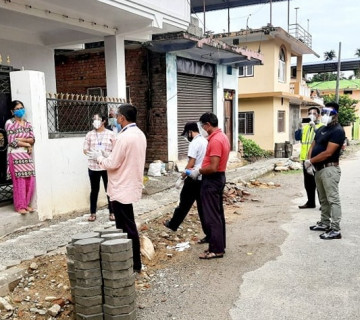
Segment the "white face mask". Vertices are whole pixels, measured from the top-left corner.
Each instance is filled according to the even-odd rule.
[[[315,122],[316,120],[316,116],[313,114],[311,114],[307,117],[309,118],[311,122]]]
[[[322,124],[327,125],[331,123],[332,121],[332,119],[333,117],[327,114],[324,114],[321,118],[321,123],[324,123]]]
[[[208,131],[206,131],[202,128],[200,128],[200,134],[205,138],[206,138],[210,135],[206,132]]]
[[[102,124],[101,120],[94,120],[93,123],[93,125],[95,129],[99,129],[100,128]]]

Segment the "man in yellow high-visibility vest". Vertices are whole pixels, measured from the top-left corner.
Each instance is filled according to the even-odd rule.
[[[324,125],[318,121],[320,114],[319,108],[313,106],[308,109],[308,117],[310,118],[310,122],[304,125],[302,129],[301,141],[300,160],[303,164],[304,185],[307,195],[307,202],[303,205],[298,206],[300,209],[315,208],[316,206],[315,200],[316,186],[315,180],[314,176],[309,174],[304,166],[304,161],[308,159],[308,152],[312,143],[314,139],[316,130]]]

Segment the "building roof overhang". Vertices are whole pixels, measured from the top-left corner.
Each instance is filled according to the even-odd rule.
[[[256,42],[260,43],[267,40],[279,39],[287,43],[290,47],[291,52],[292,56],[301,56],[305,54],[313,54],[317,57],[320,56],[302,41],[294,37],[280,27],[266,26],[258,29],[245,29],[235,32],[227,33],[223,33],[214,35],[215,38],[221,40],[228,42],[229,40],[238,39],[239,45],[246,46],[247,43]]]
[[[290,103],[299,105],[310,106],[322,106],[322,104],[314,100],[309,97],[304,96],[281,91],[276,91],[272,92],[250,93],[238,94],[238,98],[241,99],[249,99],[270,98],[282,98],[289,99]]]
[[[264,4],[270,2],[267,0],[226,0],[228,1],[220,0],[206,0],[204,3],[204,0],[191,0],[191,8],[193,13],[203,12],[204,10],[207,11],[219,10],[238,7],[245,6],[247,6],[259,4]],[[286,0],[272,0],[272,2],[275,2],[284,1]],[[204,8],[204,4],[205,2],[205,6]]]
[[[176,32],[174,33],[170,33],[158,35],[153,35],[153,40],[146,44],[147,48],[152,51],[162,53],[166,53],[170,52],[175,53],[180,53],[191,59],[210,63],[228,65],[236,67],[247,65],[256,65],[263,64],[263,54],[250,50],[230,45],[223,42],[218,39],[208,38],[200,38],[185,32]]]
[[[307,74],[310,73],[319,73],[332,72],[336,72],[338,67],[338,61],[321,61],[319,62],[315,62],[303,63],[303,72]],[[340,63],[340,70],[343,71],[348,71],[359,70],[360,68],[360,58],[354,58],[352,59],[342,59]],[[295,68],[296,70],[296,66],[292,66],[291,68]]]

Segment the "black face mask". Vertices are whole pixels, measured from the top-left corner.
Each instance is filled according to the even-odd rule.
[[[193,139],[193,138],[189,132],[187,135],[187,139],[190,143]]]

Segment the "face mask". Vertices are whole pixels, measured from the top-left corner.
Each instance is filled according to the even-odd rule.
[[[122,126],[116,122],[116,126],[119,133],[122,129]]]
[[[201,126],[200,129],[200,134],[205,138],[207,138],[209,136],[207,132],[208,131],[205,131]]]
[[[19,109],[14,111],[14,115],[19,118],[22,118],[23,117],[25,113],[25,109]]]
[[[326,114],[322,116],[321,119],[321,123],[324,123],[322,124],[327,125],[331,123],[332,121],[332,119],[333,117],[327,114]]]
[[[315,122],[316,120],[316,116],[313,114],[311,114],[307,117],[309,118],[311,122]]]
[[[93,123],[93,125],[95,129],[99,129],[100,128],[102,123],[101,120],[94,120]]]
[[[108,122],[109,120],[109,125],[113,127],[116,126],[117,122],[116,124],[116,119],[114,118],[109,118]]]

